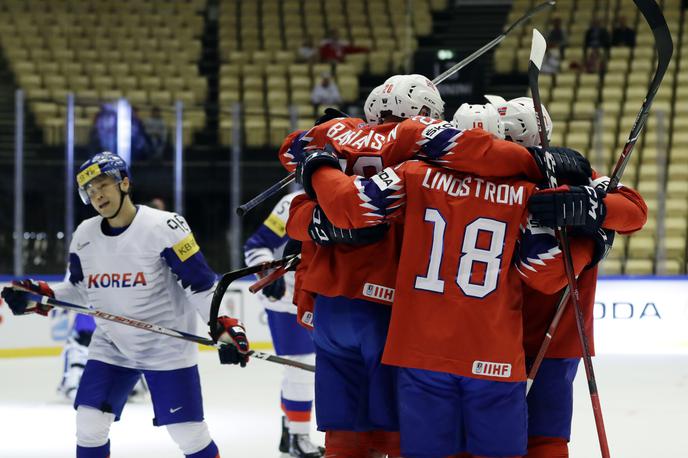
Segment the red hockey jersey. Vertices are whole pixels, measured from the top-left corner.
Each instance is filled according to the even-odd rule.
[[[294,132],[285,141],[280,150],[279,157],[286,169],[292,171],[301,157],[308,149],[332,146],[340,157],[341,168],[349,175],[370,176],[391,165],[395,165],[417,154],[426,158],[434,158],[436,163],[471,173],[493,176],[524,176],[537,182],[542,176],[530,153],[520,145],[495,139],[492,135],[480,129],[462,131],[445,122],[423,117],[417,117],[398,123],[370,125],[357,118],[339,118],[314,127],[308,131]],[[308,263],[309,269],[302,269],[299,275],[304,275],[299,284],[308,292],[332,297],[339,296],[358,298],[391,305],[394,294],[394,286],[401,239],[397,228],[393,224],[387,237],[376,243],[362,246],[338,245],[317,248]],[[304,197],[296,197],[292,203],[286,231],[291,238],[303,241],[310,241],[307,230],[315,203]]]
[[[528,221],[527,200],[535,190],[534,184],[515,178],[484,178],[433,166],[421,161],[409,161],[394,168],[388,168],[369,179],[349,177],[332,168],[319,169],[313,176],[313,182],[322,208],[334,224],[343,227],[362,227],[387,221],[395,221],[404,226],[403,241],[395,287],[394,306],[383,361],[387,364],[453,373],[459,375],[492,380],[521,381],[525,379],[521,304],[522,282],[550,294],[563,287],[566,280],[561,254],[552,230],[534,227]],[[572,241],[574,263],[578,272],[591,260],[592,242],[586,239]],[[385,260],[371,258],[367,261],[374,267]]]

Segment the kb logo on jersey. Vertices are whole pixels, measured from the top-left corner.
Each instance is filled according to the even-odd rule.
[[[147,285],[147,281],[143,272],[131,273],[113,273],[93,274],[89,274],[88,279],[88,288],[124,288],[135,287],[139,285],[143,286]]]

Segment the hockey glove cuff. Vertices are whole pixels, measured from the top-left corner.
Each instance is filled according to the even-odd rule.
[[[340,243],[352,245],[363,245],[377,242],[385,236],[389,228],[387,224],[376,225],[368,228],[350,229],[345,229],[339,228],[333,225],[319,206],[316,206],[313,211],[313,216],[308,231],[311,238],[315,243],[321,246],[327,246],[336,243]]]
[[[612,248],[615,236],[615,232],[601,227],[592,237],[595,243],[593,255],[591,262],[585,267],[588,269],[595,267],[600,262],[606,258]],[[577,235],[577,231],[573,230],[570,235]]]
[[[321,167],[331,167],[339,169],[340,168],[339,161],[336,154],[332,152],[324,150],[313,150],[311,153],[304,157],[304,159],[298,163],[295,178],[297,183],[303,186],[304,190],[309,197],[313,199],[317,199],[316,193],[312,186],[311,179],[314,172]]]
[[[37,294],[54,298],[54,293],[47,283],[42,281],[36,282],[27,279],[22,281],[13,281],[12,286],[4,288],[0,294],[7,303],[14,315],[21,315],[31,313],[35,313],[46,316],[52,308],[51,306],[42,304],[29,300],[24,292],[14,288],[17,287],[22,288]]]

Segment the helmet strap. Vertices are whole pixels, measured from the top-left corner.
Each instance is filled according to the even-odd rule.
[[[122,208],[125,198],[128,194],[128,192],[122,190],[121,185],[120,188],[120,203],[117,210],[114,215],[105,218],[109,220],[116,218],[119,214]]]

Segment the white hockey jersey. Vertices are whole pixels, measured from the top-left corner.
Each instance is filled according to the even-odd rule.
[[[281,258],[288,239],[286,232],[286,226],[291,202],[295,196],[304,193],[300,191],[287,194],[279,201],[263,224],[248,238],[244,245],[245,259],[247,266],[252,266],[263,262]],[[296,314],[296,307],[292,302],[295,281],[293,272],[289,272],[284,275],[286,291],[282,300],[272,301],[263,295],[259,294],[260,299],[265,308],[279,312],[287,312]]]
[[[106,235],[103,231],[104,218],[98,216],[85,220],[76,229],[70,247],[70,258],[66,280],[53,288],[56,298],[78,304],[91,305],[100,310],[191,333],[197,333],[198,312],[206,323],[209,317],[209,307],[217,275],[209,268],[191,231],[184,218],[176,214],[139,205],[137,213],[130,226],[119,235]],[[89,358],[129,368],[156,370],[172,370],[191,366],[197,363],[197,344],[96,318],[97,327],[89,347]]]

